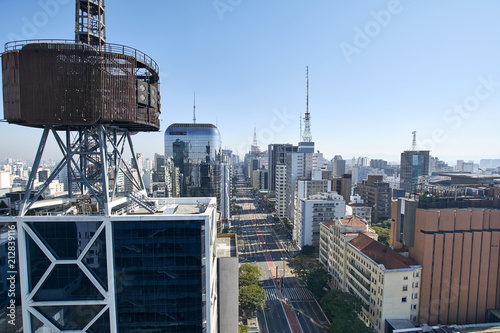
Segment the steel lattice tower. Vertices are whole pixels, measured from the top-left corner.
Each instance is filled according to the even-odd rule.
[[[303,142],[312,142],[312,136],[310,126],[310,114],[308,109],[309,99],[309,90],[308,69],[308,65],[306,68],[307,92],[306,99],[306,111],[304,119],[304,130],[302,138]]]

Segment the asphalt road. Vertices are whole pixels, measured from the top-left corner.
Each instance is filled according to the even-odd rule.
[[[233,217],[233,228],[238,234],[240,244],[244,244],[240,249],[240,263],[249,263],[259,267],[262,274],[262,285],[268,296],[265,309],[258,311],[257,316],[261,332],[272,333],[293,332],[318,333],[328,332],[328,322],[320,307],[312,295],[306,288],[305,283],[293,275],[287,264],[293,249],[288,232],[278,223],[273,220],[262,202],[255,197],[252,190],[246,183],[241,173],[238,176],[239,180],[236,185],[238,191],[236,195],[236,204],[242,207],[240,214]]]

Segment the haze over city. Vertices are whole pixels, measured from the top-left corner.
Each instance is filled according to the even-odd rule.
[[[312,136],[318,150],[328,159],[338,154],[346,158],[361,156],[399,161],[399,154],[411,146],[411,131],[417,131],[418,147],[431,150],[432,155],[453,164],[459,159],[499,158],[496,131],[487,125],[499,122],[500,94],[500,47],[498,41],[500,5],[497,1],[472,2],[468,1],[316,1],[312,3],[301,1],[193,1],[143,2],[140,6],[134,1],[107,2],[107,39],[111,42],[133,46],[147,53],[159,64],[162,101],[161,132],[140,133],[134,137],[136,150],[148,156],[163,152],[163,132],[173,122],[192,122],[193,93],[196,92],[197,121],[216,124],[221,133],[222,146],[242,155],[249,150],[255,125],[259,144],[263,149],[270,143],[299,142],[299,116],[304,114],[306,106],[306,66],[309,66],[309,106]],[[74,5],[73,1],[45,1],[1,2],[2,9],[0,44],[15,40],[53,38],[74,39]],[[16,145],[2,144],[0,156],[27,159],[34,157],[41,130],[0,123],[0,140],[4,143],[16,141]],[[55,158],[61,155],[53,148]],[[138,13],[133,19],[130,13]]]

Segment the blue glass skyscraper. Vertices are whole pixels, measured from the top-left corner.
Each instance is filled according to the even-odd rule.
[[[166,179],[166,195],[170,197],[213,197],[220,198],[221,181],[220,176],[221,150],[221,141],[219,132],[216,126],[209,124],[185,123],[174,123],[168,127],[165,133],[165,157]]]

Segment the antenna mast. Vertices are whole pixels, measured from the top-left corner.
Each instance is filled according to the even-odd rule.
[[[306,111],[304,120],[305,122],[305,126],[303,135],[302,140],[303,138],[303,142],[312,142],[312,137],[310,127],[310,114],[308,109],[309,97],[309,89],[308,70],[308,66],[306,66],[306,74],[307,84]]]
[[[259,152],[258,142],[257,141],[256,127],[254,124],[254,136],[252,145],[251,150],[253,153],[258,154]]]
[[[195,93],[194,91],[194,96],[193,111],[193,124],[196,124],[196,120],[195,105]]]
[[[105,13],[105,7],[104,0],[96,0],[92,1],[80,0],[76,0],[75,27],[75,42],[91,45],[95,47],[100,51],[106,42]]]

